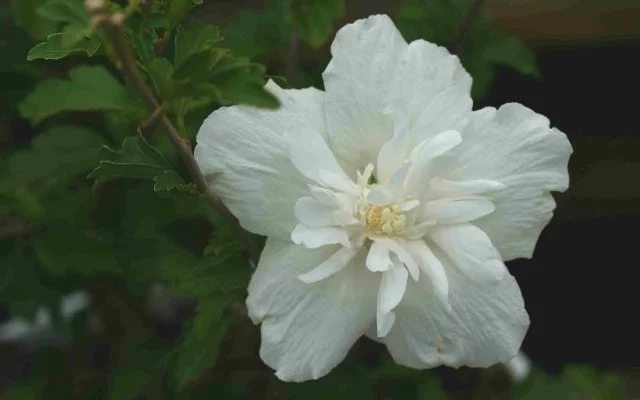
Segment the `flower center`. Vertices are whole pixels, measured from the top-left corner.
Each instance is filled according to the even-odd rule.
[[[399,205],[367,205],[364,210],[363,219],[367,229],[382,235],[394,235],[402,232],[406,224],[406,218]]]

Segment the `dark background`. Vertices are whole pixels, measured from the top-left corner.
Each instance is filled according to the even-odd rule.
[[[605,366],[636,366],[640,363],[638,315],[638,224],[640,220],[640,132],[638,92],[640,88],[640,61],[636,56],[640,51],[640,45],[630,41],[626,43],[608,43],[600,47],[585,46],[572,48],[539,49],[539,61],[544,81],[536,82],[522,77],[506,69],[500,72],[487,103],[497,105],[509,101],[520,102],[547,116],[555,126],[567,134],[574,148],[570,164],[571,185],[567,193],[557,195],[558,205],[555,217],[540,237],[533,260],[519,260],[510,263],[511,270],[520,283],[532,322],[523,348],[537,363],[554,370],[568,362],[594,363]]]

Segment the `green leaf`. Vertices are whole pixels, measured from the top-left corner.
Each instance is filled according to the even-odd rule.
[[[170,0],[172,1],[167,1],[166,18],[168,20],[170,29],[172,29],[180,23],[188,14],[192,10],[203,3],[203,0]]]
[[[154,185],[154,189],[156,192],[173,191],[178,191],[187,193],[192,194],[197,194],[197,187],[193,184],[186,184],[184,180],[176,173],[172,170],[163,170],[160,174],[153,177]]]
[[[223,104],[247,104],[265,108],[277,108],[279,103],[276,97],[264,89],[264,67],[257,64],[250,63],[248,59],[237,57],[227,56],[215,65],[212,71],[212,81],[214,82],[217,95],[217,101]]]
[[[448,397],[442,386],[441,382],[431,374],[421,374],[418,383],[418,391],[420,400],[447,400]]]
[[[110,376],[109,400],[134,400],[139,399],[149,385],[163,374],[167,366],[168,356],[168,349],[152,342],[148,343],[133,343],[129,341],[128,361],[117,367]]]
[[[171,96],[173,89],[172,76],[173,78],[173,66],[169,60],[162,58],[155,58],[150,61],[147,66],[147,70],[152,81],[157,91],[163,99],[167,99]]]
[[[95,189],[104,183],[116,179],[147,179],[155,181],[154,190],[161,191],[178,190],[194,194],[197,192],[194,185],[186,183],[175,171],[170,162],[141,136],[127,137],[119,150],[114,150],[108,147],[104,147],[104,159],[100,161],[99,166],[92,171],[89,177],[95,179]]]
[[[344,14],[345,10],[344,0],[289,0],[291,13],[294,24],[303,40],[314,47],[318,47],[326,43],[333,31],[333,22]]]
[[[49,272],[55,275],[62,275],[70,274],[91,277],[103,274],[117,274],[122,270],[112,247],[109,243],[92,234],[80,231],[66,224],[55,224],[47,228],[36,237],[34,247],[38,260]]]
[[[613,373],[601,372],[597,371],[594,367],[587,365],[568,365],[563,372],[563,378],[579,391],[583,395],[592,400],[622,400],[626,398],[621,378]]]
[[[537,66],[535,54],[519,39],[490,24],[489,20],[481,11],[469,28],[462,47],[462,63],[473,78],[472,96],[476,99],[483,98],[489,91],[494,78],[496,65],[503,65],[514,69],[520,73],[536,78],[540,78],[540,73]],[[424,39],[450,48],[458,47],[457,43],[460,27],[465,24],[471,3],[467,0],[408,0],[398,9],[396,20],[399,28],[407,40]]]
[[[55,79],[50,79],[39,83],[34,90],[19,106],[19,110],[22,116],[34,123],[38,123],[47,118],[61,112],[70,111],[115,110],[128,108],[129,98],[124,86],[107,72],[104,68],[96,66],[82,66],[70,71],[69,80]]]
[[[195,54],[211,49],[213,45],[222,40],[217,27],[210,25],[205,25],[197,21],[193,21],[188,24],[178,26],[175,39],[174,60],[174,67],[177,68]]]
[[[536,54],[519,39],[500,31],[494,31],[491,35],[482,51],[483,58],[489,62],[506,66],[511,68],[522,74],[541,79],[541,74],[537,66]]]
[[[312,400],[322,400],[329,399],[340,400],[363,399],[402,399],[413,398],[406,396],[399,397],[389,396],[379,396],[376,392],[376,381],[372,380],[365,369],[351,360],[345,360],[334,369],[327,375],[320,379],[316,380],[311,380],[300,383],[290,383],[282,384],[282,390],[285,394],[284,398]]]
[[[186,330],[181,339],[176,357],[174,373],[175,385],[178,390],[184,389],[186,385],[198,378],[204,370],[215,366],[218,356],[219,349],[225,334],[231,323],[231,318],[226,315],[225,311],[230,301],[222,296],[202,299],[197,306],[196,313],[190,325]]]
[[[20,187],[40,183],[39,189],[65,183],[76,176],[92,168],[98,162],[100,150],[106,142],[99,134],[87,128],[76,126],[66,126],[60,125],[40,134],[33,139],[29,148],[17,152],[11,155],[6,168],[0,172],[0,192],[14,192]]]
[[[44,279],[42,270],[38,268],[37,261],[32,252],[25,251],[25,247],[8,240],[2,240],[0,244],[0,288],[0,303],[8,305],[12,314],[31,320],[39,307],[50,305],[58,307],[62,289],[52,285]]]
[[[284,1],[278,1],[276,4],[258,12],[241,12],[234,16],[223,28],[223,34],[226,46],[233,49],[235,55],[249,58],[255,61],[267,62],[287,50],[291,36],[292,24],[285,18]]]
[[[243,254],[238,255],[237,250],[238,244],[228,240],[220,240],[216,242],[217,252],[208,254],[203,260],[186,249],[167,240],[158,240],[154,247],[145,246],[139,249],[140,253],[136,257],[152,263],[149,267],[157,279],[161,279],[168,283],[171,288],[181,293],[201,298],[223,295],[230,299],[235,298],[241,298],[250,278],[251,270],[244,259],[238,259]]]
[[[30,61],[37,59],[44,59],[55,60],[60,59],[72,54],[83,53],[88,56],[92,56],[97,52],[100,47],[100,42],[94,38],[82,38],[71,45],[65,44],[65,35],[62,33],[55,33],[48,36],[46,41],[36,45],[31,49],[27,55],[27,60]]]
[[[139,14],[134,14],[128,19],[125,31],[131,43],[132,47],[136,54],[142,65],[146,65],[156,56],[157,46],[161,40],[156,29],[152,23],[157,22],[156,17],[152,20]]]
[[[55,29],[56,25],[53,21],[49,21],[37,14],[37,9],[44,4],[48,0],[12,0],[13,15],[17,25],[28,32],[34,39],[41,39],[45,37]]]
[[[62,31],[49,35],[46,41],[38,44],[29,51],[27,58],[30,61],[36,59],[59,59],[67,56],[71,54],[84,53],[90,56],[94,55],[100,46],[100,42],[96,39],[92,37],[94,33],[94,29],[90,24],[90,15],[85,11],[84,2],[80,0],[52,0],[45,3],[37,10],[37,14],[42,18],[58,23],[64,24]]]
[[[173,76],[175,80],[185,82],[203,82],[207,81],[213,68],[221,61],[228,52],[228,50],[216,48],[201,51],[193,54],[178,66]]]
[[[83,0],[49,0],[36,10],[39,15],[52,21],[58,22],[71,23],[71,22],[84,23],[88,22],[90,17],[85,8]]]

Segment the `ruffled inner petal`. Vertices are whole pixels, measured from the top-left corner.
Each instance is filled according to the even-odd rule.
[[[346,247],[351,247],[348,231],[340,227],[309,227],[303,224],[298,224],[291,234],[291,241],[296,244],[301,244],[309,248],[318,248],[326,245],[335,244],[340,244]]]
[[[360,250],[356,248],[348,248],[342,247],[326,260],[309,272],[299,276],[299,279],[303,282],[308,283],[312,283],[320,281],[329,277],[345,268],[347,266]]]
[[[407,270],[402,265],[395,265],[393,268],[383,273],[378,291],[377,306],[377,323],[378,337],[384,337],[392,327],[395,317],[392,311],[401,301],[406,289],[408,276]]]

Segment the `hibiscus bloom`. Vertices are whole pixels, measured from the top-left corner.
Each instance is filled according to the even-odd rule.
[[[529,325],[520,290],[502,261],[531,256],[538,236],[556,208],[550,191],[564,191],[568,186],[567,164],[572,149],[565,135],[549,125],[548,119],[517,103],[472,111],[471,78],[457,59],[445,49],[421,39],[407,44],[388,16],[378,15],[347,25],[338,32],[331,47],[332,59],[323,74],[325,89],[283,90],[271,81],[266,86],[282,103],[274,112],[245,106],[224,107],[212,112],[198,132],[195,156],[204,173],[212,175],[211,185],[245,229],[268,238],[250,285],[246,303],[250,317],[262,327],[261,357],[285,382],[320,378],[341,362],[354,342],[363,335],[385,344],[396,363],[415,368],[428,368],[440,365],[484,367],[511,359],[519,349]]]

